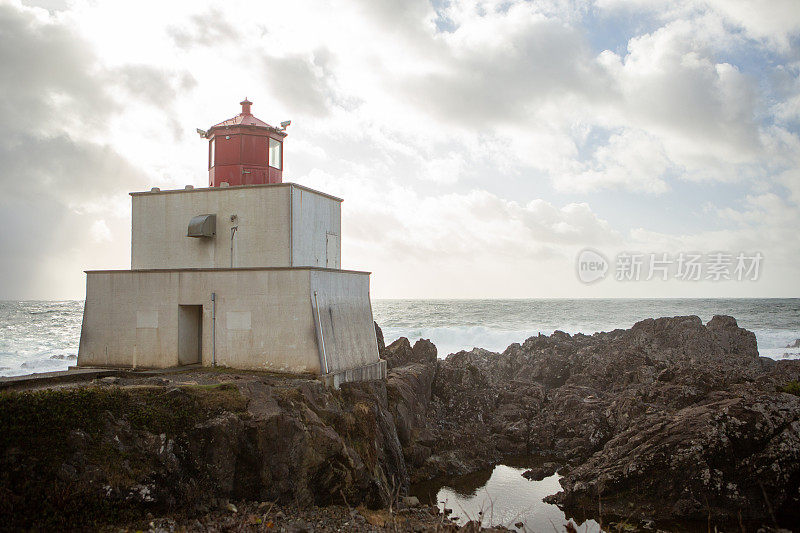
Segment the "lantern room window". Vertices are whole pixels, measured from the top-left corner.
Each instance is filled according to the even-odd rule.
[[[268,164],[272,167],[280,170],[282,167],[282,143],[275,139],[269,137],[269,147]]]

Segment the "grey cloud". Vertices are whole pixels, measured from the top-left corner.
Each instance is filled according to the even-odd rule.
[[[54,24],[41,24],[30,14],[6,4],[0,6],[0,40],[4,43],[0,50],[0,64],[3,74],[0,78],[0,120],[5,127],[23,128],[29,131],[51,131],[58,128],[65,117],[60,115],[59,102],[66,104],[71,117],[88,126],[99,126],[118,106],[97,82],[94,56],[88,46],[79,39],[66,27]]]
[[[120,66],[107,74],[109,81],[113,80],[131,95],[161,109],[167,109],[179,96],[181,92],[192,90],[197,84],[197,80],[188,72],[173,73],[164,71],[148,65],[140,64]]]
[[[177,46],[186,49],[198,46],[207,46],[227,42],[235,42],[240,40],[241,35],[234,26],[230,24],[220,10],[213,8],[203,14],[191,16],[186,26],[171,26],[166,30]]]
[[[369,23],[378,27],[386,37],[398,39],[406,46],[422,45],[427,46],[431,44],[429,28],[426,24],[427,19],[436,19],[436,13],[428,0],[408,0],[401,2],[390,0],[358,0],[355,4],[361,15],[365,17]]]
[[[63,10],[67,8],[68,4],[67,0],[23,0],[22,4],[28,5],[34,7],[40,7],[49,11],[54,11]]]
[[[77,138],[68,132],[103,132],[108,122],[122,107],[111,95],[111,89],[125,89],[133,98],[155,104],[160,96],[159,105],[164,109],[174,100],[177,89],[192,82],[181,76],[164,75],[147,67],[124,67],[113,72],[103,69],[87,44],[66,26],[56,23],[41,22],[24,8],[3,4],[0,8],[0,68],[4,74],[0,78],[0,121],[5,132],[0,139],[0,163],[4,167],[0,177],[0,221],[9,231],[0,232],[0,248],[3,252],[0,262],[0,297],[20,298],[57,291],[62,280],[52,278],[52,268],[45,275],[43,265],[73,253],[89,241],[87,217],[79,215],[71,207],[77,204],[95,203],[143,186],[143,180],[131,163],[109,146]]]
[[[54,201],[28,198],[22,201],[17,200],[10,202],[5,200],[0,203],[0,222],[4,229],[0,234],[0,246],[4,252],[0,256],[0,274],[3,278],[0,287],[0,299],[21,299],[28,298],[36,292],[37,278],[36,273],[42,263],[48,260],[54,246],[55,234],[62,226],[63,208]]]
[[[442,71],[399,82],[403,95],[429,112],[454,123],[475,127],[479,123],[521,123],[527,120],[526,107],[542,102],[551,97],[579,93],[590,100],[603,83],[604,73],[594,63],[589,48],[580,32],[555,20],[533,19],[524,29],[509,36],[502,46],[490,46],[452,51]]]
[[[165,112],[166,120],[176,142],[183,139],[187,130],[186,126],[177,122],[169,111],[173,103],[180,97],[181,93],[193,90],[197,85],[197,80],[188,72],[168,72],[148,65],[137,64],[133,65],[124,65],[114,69],[104,76],[107,80],[123,89],[127,94],[136,99],[145,102]]]
[[[8,196],[17,197],[47,196],[69,201],[107,195],[143,183],[133,165],[110,147],[94,143],[76,141],[65,134],[45,138],[22,134],[5,137],[0,144],[0,159],[4,164],[4,171],[0,176],[0,183]]]
[[[0,280],[0,298],[29,298],[33,295],[57,293],[64,280],[51,278],[52,273],[44,273],[43,265],[57,261],[71,250],[84,247],[89,240],[87,220],[74,212],[69,205],[90,201],[98,201],[105,196],[117,195],[131,187],[142,188],[143,182],[131,164],[109,147],[92,143],[77,142],[64,135],[46,138],[18,134],[12,137],[7,136],[0,143],[0,161],[5,166],[0,176],[0,226],[6,229],[0,233]],[[68,272],[63,276],[69,280],[78,272]]]
[[[737,150],[740,154],[749,153],[755,154],[760,148],[759,132],[755,114],[757,108],[755,82],[731,67],[728,75],[721,75],[719,69],[712,64],[687,65],[684,57],[676,57],[670,61],[665,61],[651,74],[637,75],[634,79],[625,81],[627,96],[618,104],[630,118],[648,129],[676,133],[686,139],[692,139],[703,144],[701,149],[717,155],[720,149]]]
[[[329,115],[329,108],[335,95],[333,74],[328,64],[332,61],[330,53],[325,48],[317,51],[310,57],[302,55],[291,55],[280,57],[265,55],[263,59],[264,75],[267,82],[271,87],[273,96],[285,103],[291,110],[318,117],[323,117]]]
[[[107,89],[111,86],[122,89],[135,98],[164,109],[171,105],[180,92],[193,89],[198,82],[187,72],[165,72],[146,65],[126,65],[110,70],[102,69],[89,45],[63,24],[41,23],[31,14],[6,4],[0,6],[0,38],[4,44],[0,49],[0,68],[4,74],[0,78],[0,120],[7,129],[42,135],[57,133],[67,126],[79,125],[85,128],[104,128],[110,116],[122,109],[122,103],[114,100]]]
[[[85,195],[92,169],[98,164],[106,171],[126,166],[121,157],[109,148],[75,141],[65,133],[66,127],[78,125],[82,128],[103,128],[106,121],[118,108],[118,104],[108,94],[103,83],[104,74],[97,68],[95,58],[86,45],[66,28],[55,24],[40,25],[29,13],[5,5],[0,7],[0,33],[4,41],[14,45],[0,47],[0,66],[5,74],[0,79],[0,88],[4,97],[0,101],[0,123],[4,128],[4,134],[0,141],[0,159],[5,169],[0,178],[7,195],[50,194],[56,197],[69,190],[78,190]],[[96,185],[102,189],[124,176],[124,172],[110,175]]]

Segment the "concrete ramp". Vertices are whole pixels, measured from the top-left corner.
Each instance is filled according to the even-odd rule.
[[[378,350],[369,293],[369,275],[356,276],[328,270],[326,271],[312,271],[310,282],[312,311],[319,350],[321,374],[326,382],[337,387],[341,382],[371,379],[379,379],[385,377],[385,364],[378,356]]]

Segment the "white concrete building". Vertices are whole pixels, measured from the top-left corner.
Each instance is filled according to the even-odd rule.
[[[341,199],[296,184],[282,183],[269,186],[260,185],[132,193],[132,242],[131,265],[133,269],[190,268],[275,267],[309,266],[336,269],[341,267],[340,237],[341,231]],[[214,214],[216,234],[213,238],[187,238],[188,223],[192,218],[204,214]]]
[[[385,377],[385,362],[379,359],[370,300],[369,273],[341,270],[341,199],[296,184],[276,183],[233,185],[222,181],[218,187],[132,193],[132,232],[131,271],[87,271],[87,292],[77,366],[90,367],[164,368],[190,364],[219,365],[242,369],[314,374],[335,387],[345,381]],[[273,128],[262,123],[242,128],[241,121],[248,121],[249,103],[245,100],[242,114],[205,132],[212,150],[225,150],[219,136],[247,135],[253,128]],[[267,136],[259,129],[248,142],[275,143],[275,134]],[[215,162],[224,158],[212,152],[210,159],[210,180]],[[279,168],[262,174],[273,181]],[[229,157],[226,169],[234,168]]]

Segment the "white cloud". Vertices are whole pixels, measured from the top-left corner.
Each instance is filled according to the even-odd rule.
[[[434,158],[426,163],[419,178],[440,183],[454,183],[458,181],[461,174],[466,170],[467,164],[463,155],[455,152],[450,152],[441,157]]]
[[[100,219],[93,222],[90,228],[90,233],[94,241],[98,243],[109,242],[113,240],[111,232],[105,220]]]
[[[565,190],[575,189],[583,191],[590,191],[603,187],[607,188],[616,187],[629,190],[653,193],[661,193],[669,189],[664,176],[673,166],[666,154],[663,146],[658,139],[641,130],[625,130],[621,133],[612,135],[607,143],[598,147],[589,164],[589,168],[575,175],[567,176],[558,183],[558,187]]]
[[[755,120],[754,80],[740,73],[737,68],[727,63],[715,62],[707,50],[693,42],[696,25],[683,20],[665,25],[653,33],[636,37],[629,42],[627,55],[623,57],[607,50],[599,59],[617,82],[622,99],[617,105],[617,118],[644,129],[661,138],[670,156],[687,168],[687,178],[697,173],[708,174],[707,169],[715,167],[726,170],[726,162],[745,163],[754,160],[760,149],[758,126]],[[722,171],[716,177],[724,180]]]
[[[705,0],[709,6],[726,17],[728,21],[744,29],[747,34],[752,38],[765,41],[783,51],[788,51],[791,46],[791,39],[800,36],[800,10],[795,0],[771,0],[767,2],[760,0]]]
[[[419,295],[420,282],[433,291],[428,297],[453,295],[464,278],[453,273],[459,268],[476,271],[472,295],[491,296],[491,286],[508,296],[512,294],[515,279],[498,277],[498,265],[519,264],[541,278],[563,273],[563,264],[572,261],[576,247],[614,245],[620,242],[622,237],[584,203],[574,203],[558,206],[540,199],[523,204],[501,198],[484,190],[436,195],[425,194],[395,183],[380,183],[367,176],[334,176],[317,169],[302,178],[302,182],[317,189],[331,191],[345,198],[343,206],[343,262],[345,267],[386,273],[404,269],[408,272],[419,272],[418,276],[400,275],[387,281],[383,276],[377,277],[373,293],[379,297]]]
[[[637,14],[648,13],[666,21],[680,18],[693,19],[708,15],[719,17],[725,24],[736,30],[742,30],[746,36],[778,51],[785,52],[790,51],[792,40],[800,34],[800,11],[795,0],[771,0],[767,3],[763,0],[594,0],[594,6],[609,13],[622,12]]]

